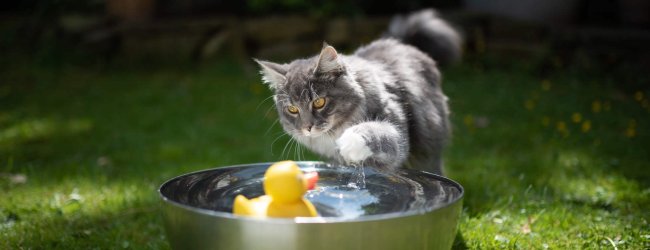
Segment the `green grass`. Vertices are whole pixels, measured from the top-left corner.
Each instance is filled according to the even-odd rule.
[[[20,62],[9,64],[0,71],[0,234],[0,249],[41,248],[70,249],[167,248],[156,189],[164,180],[186,172],[224,165],[278,160],[295,156],[293,148],[283,150],[288,138],[280,136],[280,126],[272,126],[276,115],[265,98],[270,95],[254,73],[226,60],[195,66],[128,67]],[[445,158],[447,174],[466,187],[464,209],[455,248],[543,248],[560,249],[593,248],[646,249],[650,247],[650,177],[649,164],[650,114],[648,89],[626,90],[610,77],[597,77],[585,70],[561,70],[543,79],[526,67],[478,67],[472,62],[446,71],[444,87],[453,110],[454,137]]]

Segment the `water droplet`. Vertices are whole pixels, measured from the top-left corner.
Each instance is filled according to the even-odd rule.
[[[363,164],[358,166],[352,166],[356,169],[355,170],[352,175],[349,184],[348,182],[348,187],[354,188],[357,189],[366,189],[365,173]]]

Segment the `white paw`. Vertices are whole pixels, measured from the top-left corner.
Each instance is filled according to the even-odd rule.
[[[340,153],[344,160],[349,163],[354,162],[360,162],[366,159],[373,154],[372,153],[371,149],[367,146],[365,141],[362,136],[349,129],[348,128],[336,141],[336,143]]]

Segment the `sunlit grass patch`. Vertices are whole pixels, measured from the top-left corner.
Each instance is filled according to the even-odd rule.
[[[116,243],[130,242],[137,245],[144,246],[160,247],[162,242],[149,239],[157,234],[162,238],[162,232],[159,225],[157,200],[154,183],[120,181],[96,180],[76,177],[53,183],[39,183],[35,180],[13,188],[9,194],[3,197],[3,205],[0,213],[6,218],[11,218],[0,225],[0,234],[7,240],[2,242],[9,250],[13,246],[59,248],[88,248],[100,245],[112,245]],[[121,242],[115,242],[117,235],[121,235]],[[123,231],[132,226],[134,231]]]
[[[73,119],[65,121],[62,121],[50,118],[42,118],[40,119],[28,119],[12,124],[7,124],[4,128],[0,128],[0,144],[5,146],[18,144],[36,140],[44,140],[52,136],[66,135],[86,132],[92,128],[92,122],[87,119]]]
[[[643,239],[647,232],[648,223],[646,218],[640,218],[623,213],[600,210],[595,210],[591,207],[578,204],[559,202],[533,203],[497,208],[477,217],[465,217],[461,226],[466,245],[470,248],[501,248],[534,249],[601,248],[612,247],[612,243],[606,238],[616,240],[615,245],[620,248],[635,248],[647,245],[647,241]]]

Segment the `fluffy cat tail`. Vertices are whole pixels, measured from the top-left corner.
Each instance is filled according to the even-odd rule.
[[[416,47],[430,56],[441,65],[448,65],[460,60],[462,53],[462,37],[451,25],[441,18],[435,10],[431,9],[425,9],[411,13],[406,16],[399,15],[394,17],[390,23],[387,31],[384,36],[395,38],[405,43]]]

